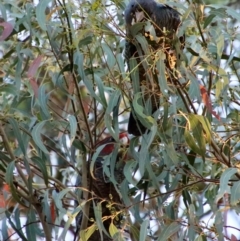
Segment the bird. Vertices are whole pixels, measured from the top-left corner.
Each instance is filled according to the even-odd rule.
[[[140,93],[140,106],[144,107],[145,115],[150,116],[160,107],[160,101],[161,91],[159,85],[159,71],[156,65],[157,51],[161,50],[166,56],[164,60],[165,66],[165,74],[168,81],[175,76],[173,71],[176,67],[177,56],[174,46],[175,35],[181,23],[180,14],[178,11],[165,4],[158,3],[153,0],[131,0],[127,6],[124,13],[126,29],[125,49],[124,56],[130,73],[130,77],[133,88],[133,94],[134,96]],[[142,135],[147,131],[146,122],[143,116],[139,115],[133,106],[133,103],[130,103],[131,111],[128,123],[128,133],[138,137]],[[184,37],[180,37],[180,41],[181,45],[184,45]],[[139,36],[144,37],[145,42],[141,42],[141,38]],[[143,45],[147,42],[147,46]]]
[[[108,232],[109,228],[112,221],[113,213],[115,213],[121,209],[122,201],[120,196],[113,183],[106,176],[103,171],[103,163],[106,156],[111,154],[114,150],[116,145],[116,140],[112,137],[108,137],[103,140],[97,143],[96,148],[103,146],[103,148],[100,152],[94,164],[93,177],[90,177],[90,167],[88,164],[88,189],[92,194],[89,198],[90,206],[89,211],[87,228],[91,227],[96,219],[93,205],[101,204],[103,225]],[[126,156],[125,150],[122,153],[120,149],[116,162],[117,165],[121,162],[122,166],[119,165],[114,171],[115,179],[119,184],[123,181],[124,177],[123,170],[125,162]],[[76,217],[76,224],[75,241],[79,237],[82,219],[83,219],[83,213],[80,211]],[[99,229],[95,226],[96,228],[91,235],[88,240],[91,241],[101,241],[101,235]],[[129,141],[126,131],[119,134],[119,142],[125,147],[128,145]],[[82,179],[79,174],[76,181],[76,187],[82,187]],[[113,239],[108,236],[103,231],[102,233],[104,241],[110,241]],[[121,217],[116,216],[113,221],[120,224]],[[78,201],[75,202],[75,208],[79,205]],[[108,204],[111,203],[111,205]]]

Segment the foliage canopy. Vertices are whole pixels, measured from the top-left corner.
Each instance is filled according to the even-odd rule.
[[[81,200],[82,205],[75,208],[73,200],[79,200],[75,192],[75,181],[79,171],[86,172],[86,164],[96,153],[95,144],[109,134],[117,140],[120,132],[125,130],[129,111],[129,103],[132,99],[131,92],[131,85],[123,56],[125,40],[125,29],[123,17],[125,3],[121,1],[56,1],[48,0],[39,2],[2,0],[0,4],[0,31],[1,71],[0,98],[1,102],[0,125],[1,140],[0,147],[0,178],[2,185],[2,192],[0,197],[2,240],[9,240],[16,235],[22,240],[36,240],[40,237],[44,237],[48,240],[64,240],[73,236],[75,217],[84,205],[85,200]],[[185,33],[186,43],[177,68],[180,77],[177,85],[168,85],[161,100],[161,107],[154,118],[146,117],[152,129],[141,138],[132,137],[129,148],[132,159],[126,163],[124,170],[125,179],[119,189],[125,204],[122,229],[117,229],[113,223],[110,227],[110,235],[121,241],[126,233],[134,240],[210,240],[239,239],[240,227],[228,222],[228,209],[238,214],[240,197],[239,148],[239,77],[240,58],[237,48],[240,38],[239,29],[240,15],[233,8],[211,4],[205,5],[196,1],[168,2],[182,14],[182,24],[178,34]],[[91,230],[84,233],[86,239],[90,236]],[[143,110],[135,104],[140,114]]]

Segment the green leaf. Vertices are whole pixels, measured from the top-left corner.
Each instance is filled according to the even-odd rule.
[[[88,36],[87,36],[79,41],[78,46],[79,48],[84,47],[87,45],[91,44],[93,41],[93,37],[94,36],[90,35]]]
[[[226,9],[226,11],[231,18],[234,18],[238,21],[240,21],[240,17],[238,12],[236,11],[231,7],[225,7]]]
[[[226,193],[230,194],[231,193],[229,183],[230,178],[238,171],[237,168],[229,168],[225,170],[221,176],[220,181],[220,186],[218,194],[216,197],[215,202],[217,203],[224,195]]]
[[[200,155],[204,154],[203,153],[196,143],[195,140],[191,134],[186,128],[184,134],[184,135],[186,142],[193,152],[198,153]]]
[[[144,56],[144,57],[149,55],[150,54],[150,50],[149,46],[150,47],[145,37],[141,34],[137,34],[135,37],[136,41],[140,44],[140,46],[136,44],[137,49],[140,50],[139,47],[141,46],[141,51],[139,53],[139,54],[142,53],[143,50]]]
[[[87,230],[81,230],[80,232],[80,236],[83,240],[83,241],[87,240],[85,241],[89,240],[89,239],[92,235],[98,228],[96,224],[94,222],[94,224],[90,226]]]
[[[70,126],[70,138],[71,144],[74,140],[76,135],[77,129],[77,124],[76,117],[72,115],[69,115],[67,118],[69,122]]]
[[[48,150],[47,150],[42,141],[41,134],[42,130],[44,126],[47,122],[48,121],[43,121],[35,125],[32,131],[32,137],[37,146],[46,154],[49,154]]]
[[[219,19],[224,19],[226,16],[226,9],[224,8],[216,8],[216,6],[212,5],[214,6],[209,5],[214,8],[209,12],[212,14],[216,16],[218,16],[221,18]]]
[[[112,68],[115,64],[116,63],[116,59],[113,53],[111,48],[109,48],[109,46],[107,44],[103,43],[101,43],[102,51],[103,49],[103,54],[107,56],[106,62],[107,61],[108,68]]]
[[[222,212],[223,211],[219,210],[216,213],[215,220],[215,224],[214,222],[218,236],[218,241],[224,241],[225,239],[223,235],[223,224],[224,226]]]
[[[225,70],[219,67],[218,68],[215,66],[211,64],[201,64],[202,67],[210,71],[215,71],[219,74],[218,75],[216,78],[216,90],[215,95],[216,93],[216,99],[220,99],[218,98],[222,97],[222,93],[225,89],[229,87],[229,80],[228,75]]]
[[[124,64],[124,60],[122,56],[122,54],[117,54],[116,58],[117,62],[117,65],[119,69],[119,71],[122,76],[122,80],[125,81],[126,81],[127,77]]]
[[[206,144],[205,140],[207,140],[210,144],[211,138],[211,136],[210,125],[208,121],[205,117],[199,115],[189,114],[189,120],[190,126],[189,126],[191,133],[186,128],[184,133],[185,139],[187,143],[192,150],[193,151],[199,154],[204,158],[205,156],[206,148]]]
[[[182,194],[183,196],[183,201],[185,205],[185,206],[188,210],[190,204],[192,203],[190,194],[189,193],[187,190],[183,190]]]
[[[24,237],[24,233],[23,235],[21,224],[22,226],[20,218],[21,216],[21,212],[19,207],[18,206],[15,210],[14,215],[14,219],[16,226],[16,227],[19,231],[20,232],[21,232]]]
[[[126,162],[125,166],[124,167],[124,175],[130,184],[134,185],[134,187],[137,183],[137,179],[136,181],[132,174],[135,169],[136,168],[138,163],[137,162],[132,160],[133,161],[130,161]]]
[[[34,163],[38,166],[43,176],[44,181],[46,186],[48,186],[48,174],[46,166],[46,163],[40,158],[36,156],[37,157],[32,157],[31,159],[33,162]]]
[[[224,37],[221,30],[219,30],[218,35],[215,41],[216,41],[217,51],[217,55],[220,62],[221,58],[224,48]]]
[[[199,121],[199,123],[200,121],[204,130],[204,136],[209,144],[211,142],[212,134],[211,130],[211,126],[208,119],[204,116],[200,116],[198,115],[197,117]]]
[[[204,28],[203,26],[204,30],[212,21],[214,19],[216,15],[212,14],[211,14],[205,19],[204,24]]]
[[[20,147],[23,154],[24,155],[26,155],[26,148],[27,148],[23,140],[22,135],[20,132],[18,125],[18,123],[14,120],[16,119],[10,118],[9,119],[9,124],[10,122],[12,129],[13,127],[13,131],[18,141],[18,143]]]
[[[171,236],[175,234],[179,231],[181,227],[178,223],[174,222],[172,222],[169,226],[165,226],[161,232],[161,234],[158,239],[157,241],[164,241],[168,240]]]
[[[236,206],[240,201],[240,181],[236,182],[235,182],[232,187],[231,189],[231,193],[230,200],[231,206]]]
[[[141,223],[140,233],[140,237],[139,241],[145,241],[147,236],[147,232],[149,224],[149,220],[144,220],[142,224]]]
[[[41,201],[42,209],[45,216],[46,222],[51,223],[53,222],[51,215],[50,204],[49,192],[50,191],[46,190],[43,197]],[[52,192],[54,202],[56,203],[55,200],[56,197],[55,196],[56,191],[54,190],[53,189],[53,194]]]
[[[66,237],[70,227],[73,222],[75,218],[75,216],[69,213],[68,212],[68,217],[67,222],[66,222],[63,230],[58,240],[61,241],[61,240],[64,241],[66,240]]]
[[[45,116],[44,115],[44,119],[50,119],[51,116],[48,109],[47,102],[48,98],[46,94],[46,89],[44,84],[42,85],[38,88],[38,97],[40,106]]]
[[[229,81],[227,73],[223,69],[219,68],[218,74],[219,72],[219,78],[217,78],[216,87],[216,99],[221,98],[221,95],[222,97],[224,91],[229,87]]]
[[[5,211],[6,216],[11,227],[21,239],[23,241],[28,241],[28,240],[24,235],[22,231],[22,227],[20,224],[17,228],[14,223],[15,221],[16,219],[17,221],[15,222],[19,223],[20,223],[20,217],[19,219],[20,215],[19,216],[20,212],[14,213],[16,214],[15,216],[14,222],[12,221],[11,216],[9,211]]]
[[[119,106],[121,98],[121,94],[119,90],[117,90],[112,93],[111,93],[105,114],[104,116],[105,124],[107,128],[111,135],[112,136],[113,136],[115,140],[118,140],[119,136],[118,119],[118,114]],[[115,124],[114,122],[115,120]]]
[[[109,228],[109,232],[111,236],[112,237],[114,237],[118,232],[119,234],[119,231],[115,225],[111,222]]]
[[[130,228],[130,232],[134,238],[134,240],[139,240],[140,236],[140,234],[139,229],[135,226],[137,225],[131,225]]]
[[[44,1],[40,1],[38,5],[36,7],[36,17],[39,25],[43,31],[46,31],[47,29],[46,24],[47,26],[46,16],[46,12],[45,14],[46,8],[47,8],[49,3],[53,1],[51,0],[42,0]]]
[[[7,18],[7,7],[2,3],[0,3],[0,11],[3,19],[6,20]]]
[[[196,212],[195,208],[193,204],[190,204],[188,211],[188,220],[190,221],[188,221],[190,225],[189,224],[188,231],[188,238],[189,240],[193,240],[196,234],[195,218]]]
[[[84,59],[83,54],[78,51],[74,53],[74,63],[77,67],[77,69],[78,73],[84,82],[85,86],[86,86],[88,91],[92,97],[93,97],[98,101],[101,103],[102,103],[102,101],[96,94],[94,90],[94,87],[91,80],[87,78],[87,76],[85,74],[83,65]]]
[[[26,232],[28,240],[35,241],[37,240],[36,235],[36,214],[32,208],[29,211],[28,216],[27,214],[27,219]]]
[[[5,93],[12,94],[14,96],[16,96],[18,93],[16,88],[15,85],[10,84],[7,84],[0,86],[0,93],[7,92]]]
[[[7,167],[5,179],[7,184],[9,185],[10,189],[10,191],[14,199],[21,204],[25,205],[20,199],[20,198],[17,193],[16,186],[14,184],[14,177],[13,175],[15,167],[15,161],[11,161],[13,162],[9,163]]]
[[[152,125],[158,126],[157,125],[156,121],[153,117],[145,115],[144,113],[144,109],[143,106],[138,103],[139,99],[141,100],[142,96],[141,97],[141,93],[138,93],[134,95],[133,105],[134,111],[137,115],[138,118],[141,122],[145,126],[149,129],[151,129]]]
[[[197,117],[198,116],[190,115],[189,117],[190,125],[191,123],[192,134],[196,141],[202,153],[201,155],[204,156],[206,151],[206,146],[205,139],[203,134],[203,130],[202,126]]]
[[[72,145],[81,151],[81,152],[86,153],[87,151],[86,147],[85,146],[83,141],[75,139],[72,144]]]
[[[112,92],[110,96],[108,105],[107,106],[106,113],[111,114],[114,110],[117,106],[118,107],[121,96],[121,92],[119,90],[115,90],[117,91]]]
[[[134,37],[140,32],[142,32],[143,28],[144,28],[145,24],[144,22],[137,22],[137,23],[131,26],[130,29],[130,34],[133,38]]]
[[[100,103],[105,107],[103,108],[107,108],[107,102],[105,96],[104,89],[104,85],[101,79],[98,75],[95,74],[94,77],[98,90],[100,99],[101,100]]]
[[[104,118],[104,123],[107,129],[111,135],[115,138],[117,138],[117,135],[113,127],[112,118],[111,114],[105,113]]]
[[[94,204],[94,201],[93,204],[94,213],[96,220],[97,226],[101,234],[102,237],[102,232],[104,232],[108,237],[109,235],[104,226],[102,220],[102,206],[101,206],[102,204],[101,203],[97,203],[97,205]]]
[[[150,157],[148,147],[146,143],[146,141],[143,137],[142,142],[141,149],[139,153],[139,168],[140,176],[143,176],[145,172],[146,166],[146,162],[150,162]]]
[[[53,192],[53,198],[56,208],[57,206],[58,211],[64,213],[65,215],[67,211],[65,206],[63,206],[63,202],[62,202],[66,194],[70,192],[71,190],[70,188],[66,188],[61,191],[59,192],[54,191],[56,192]]]
[[[7,226],[7,218],[1,218],[2,225],[1,226],[1,236],[3,240],[7,240],[9,237],[8,231],[9,225],[8,227],[9,223]]]
[[[159,50],[161,51],[158,51],[158,58],[156,63],[156,67],[158,71],[157,70],[158,83],[160,87],[161,91],[164,96],[168,98],[169,94],[169,89],[165,73],[166,73],[165,65],[165,61],[166,57],[163,51]]]
[[[147,160],[146,165],[146,171],[147,171],[149,176],[151,179],[151,183],[152,187],[156,189],[156,191],[159,187],[159,182],[153,170],[152,165],[149,160],[148,162]]]
[[[167,159],[173,160],[171,161],[175,164],[179,163],[179,158],[175,149],[174,144],[172,141],[168,141],[170,142],[166,143],[165,148],[166,146],[166,151],[167,153],[169,158]]]

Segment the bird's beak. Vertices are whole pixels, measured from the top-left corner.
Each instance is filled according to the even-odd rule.
[[[142,11],[138,11],[140,12],[135,12],[135,19],[134,17],[132,21],[132,25],[133,25],[138,22],[140,22],[144,19],[145,15],[144,17],[144,12]]]

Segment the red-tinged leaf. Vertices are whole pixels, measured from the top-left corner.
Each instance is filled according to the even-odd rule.
[[[202,96],[203,103],[204,103],[208,111],[219,120],[220,120],[220,116],[214,111],[213,112],[211,100],[207,92],[206,88],[202,85],[200,85],[200,92]]]
[[[8,201],[9,197],[8,193],[9,195],[10,193],[10,188],[8,184],[3,184],[3,186],[0,191],[0,208],[5,208],[10,206],[10,207],[14,206],[12,202]],[[7,195],[8,197],[6,197]]]
[[[33,61],[28,70],[27,77],[28,75],[29,81],[29,82],[34,92],[35,97],[37,98],[38,96],[38,87],[39,89],[35,76],[39,67],[41,63],[41,61],[43,57],[41,54],[40,56],[39,56]]]
[[[39,67],[43,56],[41,55],[37,57],[32,63],[28,70],[27,77],[29,78],[33,78],[36,74],[37,71]]]
[[[2,193],[0,193],[0,208],[5,208],[6,204],[5,198],[4,197]]]
[[[34,95],[37,99],[38,95],[38,91],[39,87],[35,78],[31,78],[30,77],[29,82],[34,92]]]
[[[0,41],[4,41],[11,33],[13,31],[13,27],[12,24],[11,24],[7,22],[2,22],[4,23],[0,23],[0,27],[1,26],[4,28],[2,33],[0,37]]]
[[[5,192],[10,192],[10,188],[8,184],[4,184],[2,190],[7,191]]]
[[[91,98],[89,97],[85,97],[82,101],[84,111],[87,116],[90,111],[90,108]]]
[[[51,201],[50,206],[51,217],[53,222],[54,223],[56,219],[56,213],[55,206],[53,201]]]
[[[231,237],[231,239],[229,240],[234,241],[238,241],[237,237],[236,236],[232,234]]]

